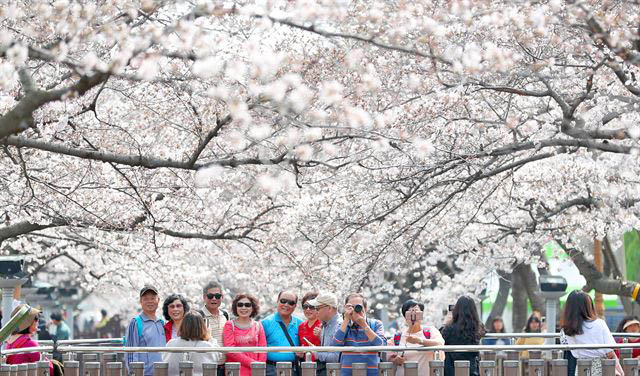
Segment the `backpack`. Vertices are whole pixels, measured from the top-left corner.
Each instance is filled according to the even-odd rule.
[[[395,345],[398,346],[400,345],[401,338],[402,336],[402,332],[396,332],[394,335],[393,340]],[[429,329],[425,328],[423,328],[422,332],[424,336],[426,339],[430,339],[431,337]]]
[[[134,318],[136,320],[137,328],[138,335],[140,339],[144,337],[142,335],[143,331],[143,320],[140,314]],[[161,319],[162,324],[164,325],[164,320]]]

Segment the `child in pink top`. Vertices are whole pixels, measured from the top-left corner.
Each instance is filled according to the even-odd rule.
[[[264,329],[259,321],[252,320],[257,314],[259,308],[257,300],[252,296],[248,294],[239,294],[234,299],[232,305],[232,312],[237,318],[226,322],[223,332],[225,347],[265,347],[267,343]],[[266,353],[227,353],[226,362],[239,362],[241,366],[240,371],[240,376],[251,376],[251,363],[256,362],[266,362]]]

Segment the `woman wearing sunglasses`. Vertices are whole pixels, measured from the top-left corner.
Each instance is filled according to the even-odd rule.
[[[303,312],[306,319],[298,328],[298,334],[301,346],[321,346],[321,341],[320,336],[315,333],[319,333],[322,323],[318,318],[318,313],[317,308],[309,304],[309,302],[317,297],[319,293],[313,292],[309,292],[302,297],[302,304]],[[304,354],[300,354],[299,357],[304,360]],[[315,357],[313,357],[313,361],[315,361]]]
[[[235,296],[232,303],[232,312],[235,317],[233,320],[227,321],[224,327],[224,347],[264,347],[267,345],[264,329],[259,321],[253,319],[259,314],[259,302],[255,297],[247,293],[242,293]],[[251,362],[265,362],[267,357],[265,353],[250,353],[227,353],[227,362],[239,362],[241,366],[240,371],[240,376],[251,376]]]

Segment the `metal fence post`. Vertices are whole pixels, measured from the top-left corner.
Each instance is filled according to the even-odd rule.
[[[63,363],[65,376],[80,376],[79,371],[79,363],[78,361],[74,361],[68,360]]]
[[[404,362],[404,372],[405,376],[418,376],[418,362],[414,361],[410,361],[408,362]]]
[[[193,366],[194,368],[193,362],[189,361],[182,361],[180,362],[179,363],[179,375],[182,376],[193,376]]]
[[[482,376],[495,376],[496,372],[495,368],[497,363],[493,360],[483,360],[479,362],[479,375]]]
[[[529,376],[547,376],[547,369],[545,360],[537,358],[535,359],[530,359],[529,362]]]
[[[84,364],[84,375],[81,376],[100,376],[100,363],[98,362],[88,362]],[[84,354],[87,355],[96,355],[94,354]]]
[[[506,360],[510,360],[511,361],[516,360],[516,361],[520,359],[519,354],[520,356],[519,351],[515,350],[507,350],[505,351],[506,355]]]
[[[38,361],[37,364],[37,375],[40,376],[51,376],[50,373],[50,365],[49,361]]]
[[[111,361],[106,363],[106,376],[122,376],[122,363],[114,361]],[[107,355],[111,355],[109,354],[104,354]]]
[[[89,362],[93,362],[97,361],[97,354],[83,353],[79,354],[80,358],[79,357],[80,363],[80,373],[82,376],[86,376],[87,375],[86,368],[86,364]]]
[[[108,373],[108,369],[107,364],[109,363],[116,362],[117,360],[117,355],[114,353],[103,353],[101,357],[101,375],[105,375]]]
[[[153,376],[168,376],[168,363],[166,362],[155,362],[153,365]]]
[[[551,362],[551,376],[567,376],[568,372],[568,360],[564,359],[553,359]]]
[[[339,363],[327,363],[326,366],[327,372],[327,376],[340,376],[341,370],[341,364]]]
[[[17,375],[20,376],[27,376],[28,369],[28,365],[25,363],[18,365],[18,370]]]
[[[251,365],[251,376],[265,376],[266,374],[266,363],[264,362],[252,362]],[[213,373],[211,376],[215,376]],[[207,376],[205,375],[203,374],[203,376]]]
[[[301,363],[301,376],[316,376],[317,370],[317,363],[310,360]]]
[[[432,360],[434,361],[429,361],[429,367],[430,371],[428,376],[444,376],[444,361],[442,360]],[[481,376],[483,376],[482,373]]]
[[[459,360],[461,361],[456,361],[454,362],[455,376],[469,376],[470,372],[470,362],[465,360]]]
[[[629,358],[625,358],[623,359],[622,360],[622,366],[625,376],[636,376],[635,372],[638,368],[638,359]]]
[[[528,351],[529,355],[529,359],[541,359],[542,357],[542,351],[540,350],[530,350]]]
[[[378,366],[378,375],[381,376],[395,376],[395,371],[394,364],[391,362],[380,362]]]
[[[505,360],[503,363],[503,375],[506,376],[518,376],[519,370],[519,361],[517,360]]]
[[[132,372],[134,376],[144,376],[144,362],[131,362],[133,363],[129,363],[129,367],[131,374]],[[121,364],[123,363],[119,362],[117,362]]]
[[[577,359],[576,368],[576,376],[591,376],[591,369],[592,361],[591,359],[587,359],[581,358],[582,359]]]
[[[240,376],[240,363],[238,362],[228,362],[230,363],[225,363],[225,376]],[[291,365],[289,362],[289,366],[291,367]],[[289,375],[287,376],[290,376],[290,372]]]
[[[367,363],[362,363],[358,362],[360,363],[352,363],[352,376],[367,376]]]
[[[37,372],[37,364],[35,363],[28,363],[28,370],[27,375],[30,376],[36,376]]]
[[[602,375],[605,376],[615,376],[615,371],[616,359],[602,359]]]
[[[289,362],[277,362],[276,365],[276,376],[292,376],[292,364]],[[227,376],[240,376],[238,375],[231,375],[227,374]]]
[[[203,372],[203,376],[216,376],[217,374],[218,364],[216,363],[204,363],[202,364]]]
[[[18,372],[18,365],[14,365],[16,364],[10,366],[10,376],[17,376]]]
[[[0,376],[9,376],[10,374],[10,367],[12,367],[8,364],[1,364],[0,367]]]

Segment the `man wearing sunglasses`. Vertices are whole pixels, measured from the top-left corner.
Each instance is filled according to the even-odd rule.
[[[219,344],[223,344],[223,330],[226,323],[229,319],[229,314],[220,308],[224,296],[223,293],[221,284],[214,281],[209,281],[203,288],[203,308],[199,312],[203,317],[212,338],[215,338]],[[223,365],[226,360],[225,354],[222,353],[219,361],[218,376],[224,376],[224,367]]]
[[[303,320],[293,315],[298,299],[296,294],[290,291],[282,291],[278,294],[277,301],[277,311],[261,321],[264,329],[268,347],[277,346],[300,346],[298,333],[299,327]],[[266,376],[276,376],[276,371],[275,367],[277,362],[292,362],[293,375],[299,375],[299,367],[297,367],[297,360],[295,352],[268,352],[267,357]]]

